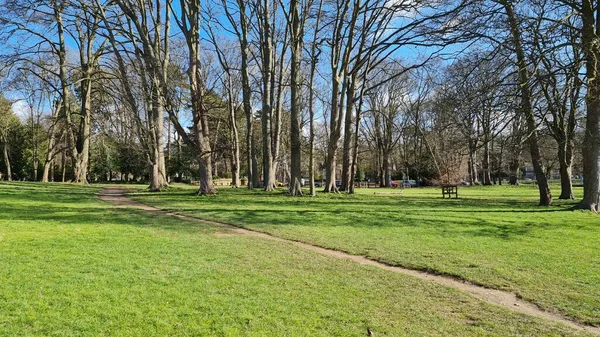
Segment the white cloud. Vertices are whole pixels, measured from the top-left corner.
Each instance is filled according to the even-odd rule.
[[[27,104],[24,100],[17,100],[17,101],[13,103],[12,108],[15,115],[17,115],[22,122],[25,122],[30,114],[30,112],[29,108]]]

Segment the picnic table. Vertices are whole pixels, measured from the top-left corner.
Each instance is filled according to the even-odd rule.
[[[447,185],[442,185],[442,192],[443,198],[447,198],[445,197],[451,198],[453,194],[455,198],[458,198],[458,185],[450,184],[445,184]]]

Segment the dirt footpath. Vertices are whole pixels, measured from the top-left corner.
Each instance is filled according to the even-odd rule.
[[[264,233],[248,230],[225,223],[200,219],[163,210],[137,202],[127,197],[127,190],[115,187],[109,187],[98,194],[100,199],[111,203],[120,208],[129,208],[141,210],[152,213],[175,217],[187,221],[209,224],[227,229],[229,233],[217,233],[218,236],[232,235],[231,232],[241,235],[247,235],[292,244],[305,249],[314,251],[334,258],[350,260],[365,265],[374,266],[388,271],[400,273],[439,284],[465,292],[485,302],[532,316],[546,319],[564,324],[573,328],[595,334],[600,336],[600,328],[580,324],[558,314],[545,311],[533,304],[518,298],[515,294],[498,290],[487,288],[469,283],[459,279],[396,266],[392,266],[361,256],[354,255],[309,244],[281,238]]]

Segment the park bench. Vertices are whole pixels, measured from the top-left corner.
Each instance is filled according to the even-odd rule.
[[[458,198],[458,185],[442,185],[442,192],[443,198],[447,198],[445,197],[451,198],[453,194],[455,198]]]

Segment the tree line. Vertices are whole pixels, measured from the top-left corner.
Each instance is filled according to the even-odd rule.
[[[393,179],[418,179],[433,183],[467,182],[471,184],[518,183],[523,167],[530,168],[539,189],[540,205],[552,204],[549,180],[555,170],[561,177],[561,199],[573,199],[573,170],[583,177],[584,197],[579,207],[597,211],[600,203],[600,85],[598,81],[598,2],[590,1],[531,0],[516,2],[505,0],[376,1],[372,0],[93,0],[1,0],[0,27],[2,91],[8,100],[0,101],[0,144],[4,147],[0,162],[4,177],[48,181],[59,179],[82,183],[97,179],[148,180],[151,191],[159,191],[173,180],[188,179],[199,181],[199,194],[216,194],[213,178],[222,175],[231,179],[232,186],[273,190],[280,181],[287,182],[290,195],[301,195],[305,179],[313,196],[321,179],[324,191],[353,193],[356,183],[366,178],[388,187]],[[19,108],[20,119],[10,112],[10,104]]]

